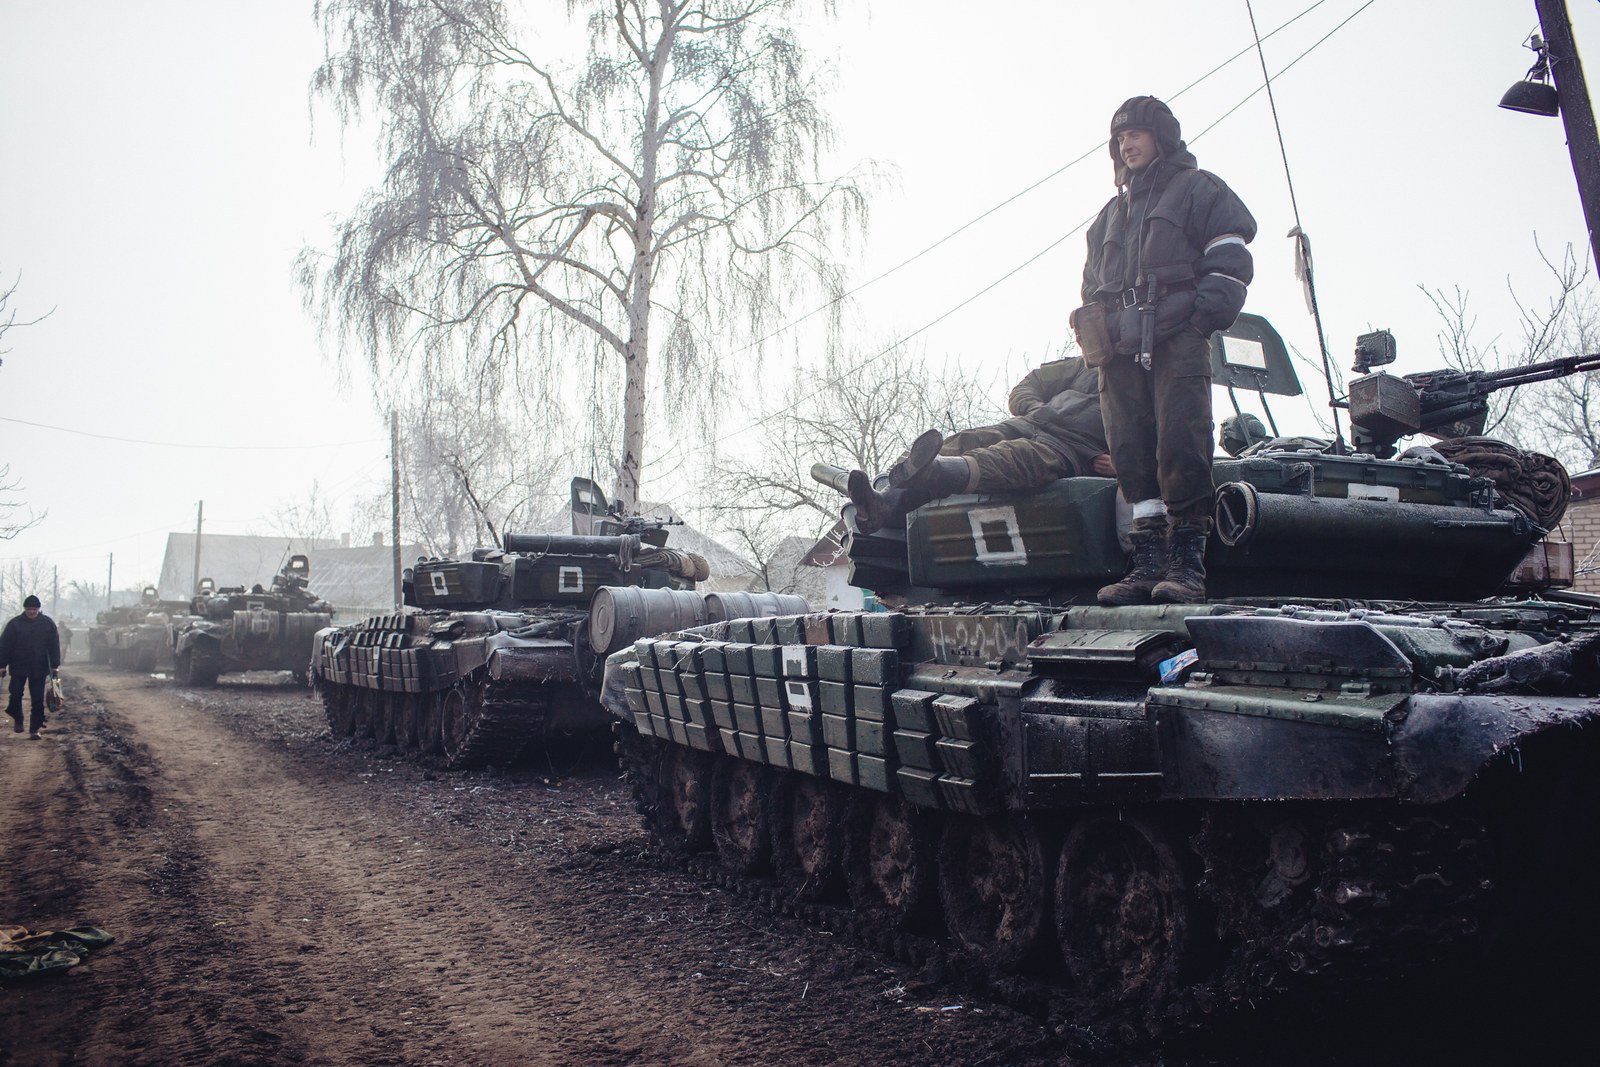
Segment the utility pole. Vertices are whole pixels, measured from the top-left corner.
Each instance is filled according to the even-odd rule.
[[[1559,106],[1586,224],[1591,252],[1600,263],[1600,246],[1595,241],[1600,225],[1600,139],[1565,0],[1534,0],[1548,51],[1551,75],[1557,91]]]
[[[114,553],[108,553],[108,577],[107,582],[106,605],[108,611],[112,606],[112,581],[114,558]]]
[[[51,613],[52,617],[59,614],[59,570],[58,565],[52,567],[52,609]]]
[[[197,505],[197,518],[194,547],[191,589],[191,596],[197,595],[200,575],[202,528],[203,528],[203,499]]]
[[[391,408],[391,497],[392,585],[394,609],[396,614],[403,612],[401,547],[400,548],[398,421],[397,410]]]

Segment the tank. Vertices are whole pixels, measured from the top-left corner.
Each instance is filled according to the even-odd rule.
[[[710,575],[704,558],[666,547],[669,522],[622,515],[591,480],[572,480],[572,534],[505,534],[502,547],[476,550],[466,559],[422,559],[403,573],[405,611],[319,631],[315,639],[310,669],[334,738],[371,738],[429,766],[451,769],[509,765],[554,739],[603,731],[610,720],[598,699],[604,656],[643,637],[721,619],[808,610],[804,598],[770,593],[701,593],[693,587]]]
[[[88,637],[91,661],[121,669],[146,672],[171,670],[173,666],[173,634],[175,625],[180,625],[189,615],[189,605],[183,601],[161,601],[154,585],[143,589],[140,603],[98,613],[95,626],[90,628]]]
[[[844,513],[853,581],[896,609],[726,621],[638,642],[608,659],[604,697],[639,805],[658,848],[728,884],[879,944],[935,944],[965,971],[1049,1004],[1057,1022],[1121,1044],[1152,1042],[1289,994],[1321,995],[1443,974],[1497,976],[1508,962],[1585,959],[1600,929],[1600,599],[1561,589],[1560,547],[1541,543],[1565,496],[1537,514],[1510,504],[1518,487],[1449,460],[1450,442],[1388,458],[1271,445],[1215,462],[1216,526],[1207,550],[1209,603],[1099,608],[1094,591],[1125,572],[1113,480],[1072,477],[1031,495],[949,497],[910,513],[903,529],[862,537]],[[1218,385],[1235,359],[1294,375],[1281,341],[1265,320],[1250,316],[1211,343]]]
[[[334,614],[332,606],[309,591],[310,566],[306,555],[292,555],[267,587],[216,587],[209,577],[201,579],[200,588],[190,605],[191,616],[175,625],[173,635],[174,674],[180,685],[213,686],[221,674],[249,671],[290,671],[299,684],[305,684],[315,635],[330,622]]]

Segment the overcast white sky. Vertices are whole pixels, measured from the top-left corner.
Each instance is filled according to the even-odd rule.
[[[0,281],[21,280],[12,304],[22,318],[51,315],[4,338],[0,409],[0,421],[0,457],[47,520],[0,547],[0,561],[44,556],[69,577],[103,581],[113,551],[118,588],[155,580],[166,531],[190,529],[202,498],[209,532],[271,532],[270,513],[318,480],[335,498],[380,489],[387,478],[387,431],[359,374],[344,386],[299,301],[290,262],[304,245],[325,243],[330,223],[378,173],[363,144],[344,142],[324,112],[313,133],[306,88],[322,49],[309,4],[234,0],[0,0]],[[980,7],[957,0],[842,0],[839,23],[806,28],[814,50],[835,65],[836,171],[870,158],[894,166],[897,185],[877,198],[855,279],[872,278],[1087,152],[1092,155],[858,296],[848,312],[853,336],[898,338],[950,313],[917,338],[931,360],[954,360],[992,375],[998,389],[1062,342],[1083,266],[1082,225],[1113,191],[1104,143],[1110,111],[1131,94],[1166,96],[1191,139],[1262,84],[1253,52],[1179,97],[1173,95],[1252,41],[1245,0],[1128,0],[1114,5],[1015,0]],[[1583,224],[1559,120],[1513,115],[1494,104],[1532,59],[1520,44],[1537,23],[1531,0],[1474,0],[1448,5],[1376,0],[1275,84],[1302,220],[1313,241],[1329,345],[1346,366],[1355,334],[1380,325],[1397,332],[1403,372],[1435,364],[1436,321],[1418,285],[1469,288],[1484,339],[1516,333],[1508,284],[1537,303],[1548,287],[1532,238],[1554,251],[1583,242]],[[1268,316],[1303,353],[1317,349],[1284,236],[1294,221],[1264,93],[1190,146],[1247,201],[1261,225],[1249,309]],[[1365,0],[1327,0],[1265,46],[1274,73],[1363,7]],[[1315,0],[1255,0],[1263,34],[1310,7]],[[1600,12],[1590,0],[1571,0],[1580,48],[1600,40]],[[982,296],[953,310],[1059,240],[1052,249]],[[646,454],[660,457],[671,445],[658,428]]]

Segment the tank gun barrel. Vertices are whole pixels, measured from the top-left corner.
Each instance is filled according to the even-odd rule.
[[[523,534],[506,533],[503,544],[505,551],[533,555],[562,555],[615,556],[626,552],[630,556],[640,551],[641,539],[634,535]]]
[[[817,462],[812,465],[810,473],[813,480],[836,491],[842,495],[848,495],[847,481],[850,473],[847,469],[821,462]]]

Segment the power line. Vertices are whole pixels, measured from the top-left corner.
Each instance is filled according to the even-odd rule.
[[[95,439],[157,447],[221,451],[278,451],[338,448],[375,443],[383,439],[376,438],[337,442],[305,444],[253,445],[210,444],[206,443],[161,441],[98,433],[74,428],[46,424],[8,416],[0,416],[0,421]]]

